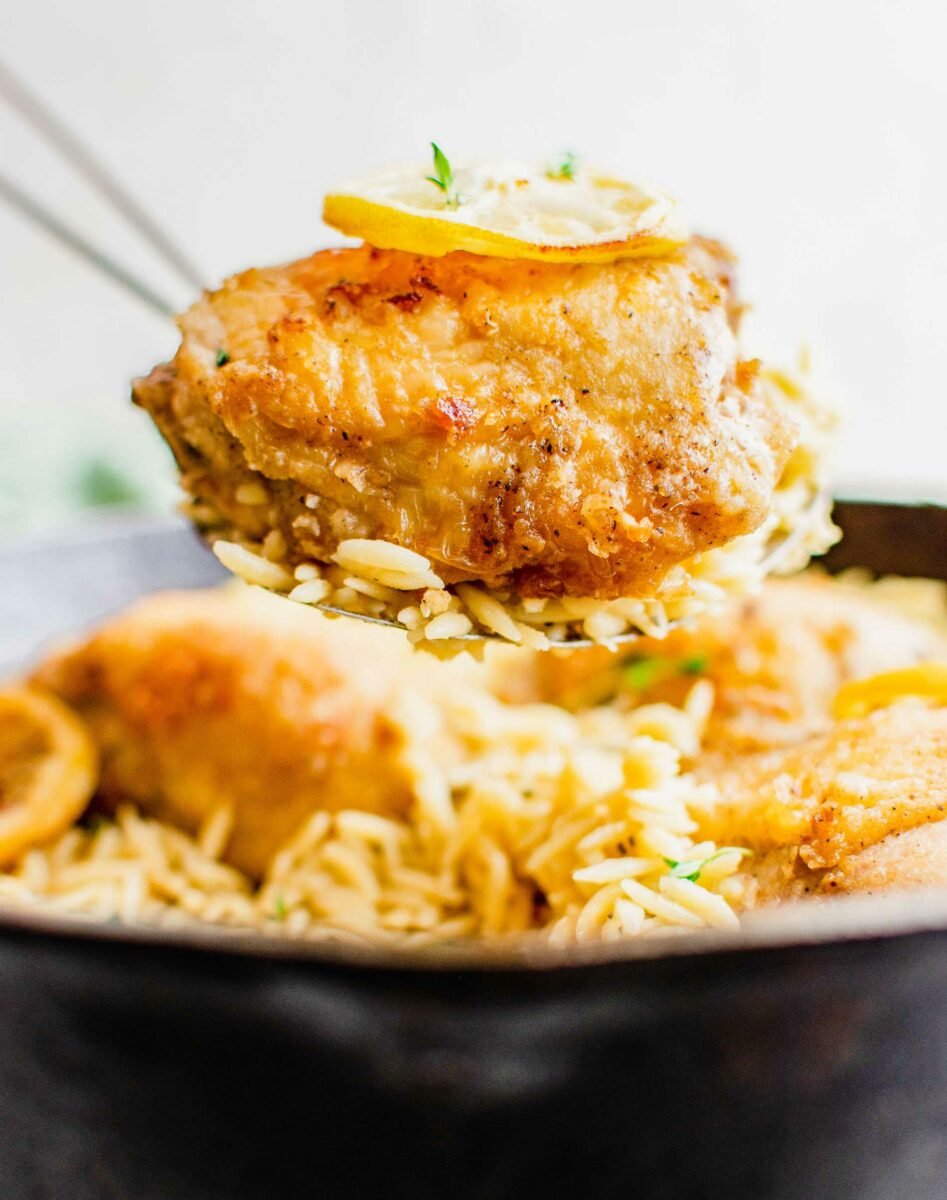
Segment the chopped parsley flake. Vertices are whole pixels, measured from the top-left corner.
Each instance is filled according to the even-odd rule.
[[[621,666],[621,677],[623,685],[627,688],[638,691],[645,691],[656,684],[678,676],[693,676],[701,674],[706,668],[708,663],[708,655],[694,655],[680,660],[658,655],[631,655]]]
[[[736,852],[742,857],[751,854],[748,849],[736,847],[723,847],[704,859],[686,860],[677,861],[666,857],[664,861],[670,869],[670,875],[675,878],[685,879],[694,882],[698,881],[701,873],[708,865],[725,854]]]
[[[230,355],[222,348],[217,350],[215,358],[215,363],[218,368],[223,366],[230,362]]]
[[[667,675],[667,666],[668,660],[654,656],[634,657],[625,662],[621,670],[622,683],[628,688],[639,691],[645,691]]]
[[[570,151],[565,151],[552,160],[547,167],[546,174],[549,179],[574,180],[577,171],[579,159],[577,155]]]

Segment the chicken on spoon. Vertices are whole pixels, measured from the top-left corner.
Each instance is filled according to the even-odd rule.
[[[136,383],[135,399],[148,409],[174,450],[194,516],[228,567],[253,582],[298,600],[404,625],[415,642],[491,634],[536,647],[582,638],[605,642],[638,631],[660,636],[670,622],[719,606],[773,566],[772,541],[795,534],[791,566],[826,547],[833,533],[819,498],[818,420],[804,394],[739,353],[733,259],[720,244],[685,234],[668,200],[588,171],[557,177],[519,167],[449,172],[442,155],[436,179],[408,170],[329,196],[326,215],[345,232],[371,238],[359,247],[322,251],[288,266],[243,272],[200,300],[181,320],[182,344],[173,361]]]

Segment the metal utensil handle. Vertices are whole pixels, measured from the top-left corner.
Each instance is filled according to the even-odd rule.
[[[143,302],[163,317],[174,317],[176,307],[156,292],[148,285],[51,213],[32,197],[0,174],[0,198],[4,199],[15,209],[30,219]]]
[[[0,63],[0,94],[33,128],[83,175],[141,235],[178,275],[192,287],[202,290],[204,286],[201,274],[185,254],[150,214],[146,212],[107,168],[99,161],[88,147],[2,63]]]

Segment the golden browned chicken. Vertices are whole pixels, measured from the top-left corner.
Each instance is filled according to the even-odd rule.
[[[344,539],[382,539],[421,553],[447,584],[478,579],[532,598],[651,596],[673,566],[758,528],[772,511],[774,491],[799,437],[794,418],[761,382],[759,362],[740,360],[735,335],[738,313],[731,257],[719,244],[696,238],[667,256],[594,264],[557,264],[481,257],[459,252],[436,257],[364,247],[320,252],[287,266],[243,272],[203,298],[181,320],[182,344],[173,361],[135,384],[135,400],[150,412],[175,452],[185,488],[201,503],[202,520],[219,535],[258,541],[277,529],[289,563],[329,560]]]
[[[840,861],[838,865],[821,878],[816,895],[855,893],[869,893],[947,887],[947,821],[939,820],[900,832],[891,833],[869,847]],[[769,880],[761,865],[760,878],[765,884]],[[781,898],[787,898],[785,886],[776,893]],[[765,902],[767,894],[763,889],[759,902]]]
[[[573,709],[622,697],[630,704],[658,700],[680,704],[698,677],[708,679],[714,685],[714,701],[702,748],[712,759],[792,744],[829,727],[833,698],[844,682],[930,659],[947,658],[947,638],[929,622],[902,615],[876,599],[872,589],[814,574],[792,580],[768,580],[758,595],[734,603],[723,616],[702,618],[693,629],[674,631],[665,640],[639,639],[632,650],[616,653],[603,647],[560,654],[536,654],[527,659],[508,651],[495,654],[494,686],[507,700],[556,702]]]
[[[907,699],[868,715],[839,721],[828,731],[795,747],[747,756],[712,774],[721,798],[699,816],[703,835],[749,847],[755,852],[748,869],[756,882],[757,903],[817,894],[938,885],[947,881],[947,824],[940,824],[947,816],[947,708]]]
[[[393,696],[411,680],[411,653],[398,635],[352,622],[338,623],[327,636],[328,620],[257,591],[163,593],[138,603],[79,645],[53,656],[36,672],[36,680],[52,690],[83,718],[101,752],[98,798],[108,806],[130,799],[150,814],[193,831],[223,802],[234,806],[234,826],[226,857],[253,874],[262,870],[274,852],[316,808],[404,812],[412,795],[408,767],[400,758],[403,741]]]

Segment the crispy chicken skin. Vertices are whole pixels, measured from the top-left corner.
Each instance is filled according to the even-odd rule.
[[[682,702],[695,681],[695,674],[673,669],[674,663],[690,664],[714,684],[714,702],[703,747],[712,759],[792,744],[829,727],[833,700],[842,683],[931,659],[947,657],[947,640],[930,625],[897,613],[873,598],[870,590],[813,574],[795,579],[767,581],[758,595],[736,602],[721,616],[702,618],[693,629],[673,631],[665,640],[641,639],[623,654],[600,648],[563,654],[536,654],[527,662],[497,657],[495,685],[503,696],[518,701],[541,700],[574,708],[611,699],[624,688],[623,667],[634,660],[654,656],[669,665],[669,674],[639,692],[628,691],[629,700]]]
[[[704,836],[749,847],[755,852],[749,868],[757,883],[758,903],[807,895],[935,885],[947,880],[947,825],[941,824],[947,814],[947,707],[929,708],[919,701],[905,700],[867,716],[838,722],[828,732],[792,748],[746,756],[712,776],[721,798],[699,818]]]
[[[252,874],[260,873],[276,848],[317,808],[354,808],[403,814],[411,798],[408,773],[400,758],[403,737],[392,715],[395,682],[401,686],[410,670],[410,653],[397,635],[346,622],[331,623],[309,612],[257,592],[166,593],[144,600],[110,622],[82,644],[51,657],[35,676],[83,717],[101,751],[100,799],[108,808],[127,799],[148,813],[193,831],[223,801],[233,804],[235,823],[226,858]]]
[[[426,555],[447,583],[477,579],[533,597],[650,595],[673,565],[757,528],[771,510],[773,491],[798,438],[795,422],[760,383],[758,362],[738,360],[732,259],[717,243],[695,238],[686,247],[663,258],[630,259],[603,265],[559,265],[485,258],[456,252],[437,259],[367,247],[325,251],[286,266],[243,272],[200,300],[181,320],[182,343],[173,361],[135,383],[134,399],[150,412],[175,453],[185,488],[208,508],[217,534],[260,539],[273,528],[283,533],[291,561],[329,559],[341,539],[382,538]],[[253,481],[264,488],[251,504],[237,500],[237,488]]]
[[[947,886],[947,821],[941,821],[890,834],[871,846],[843,860],[819,881],[819,894],[852,893],[867,893]],[[799,881],[805,886],[804,878]]]

